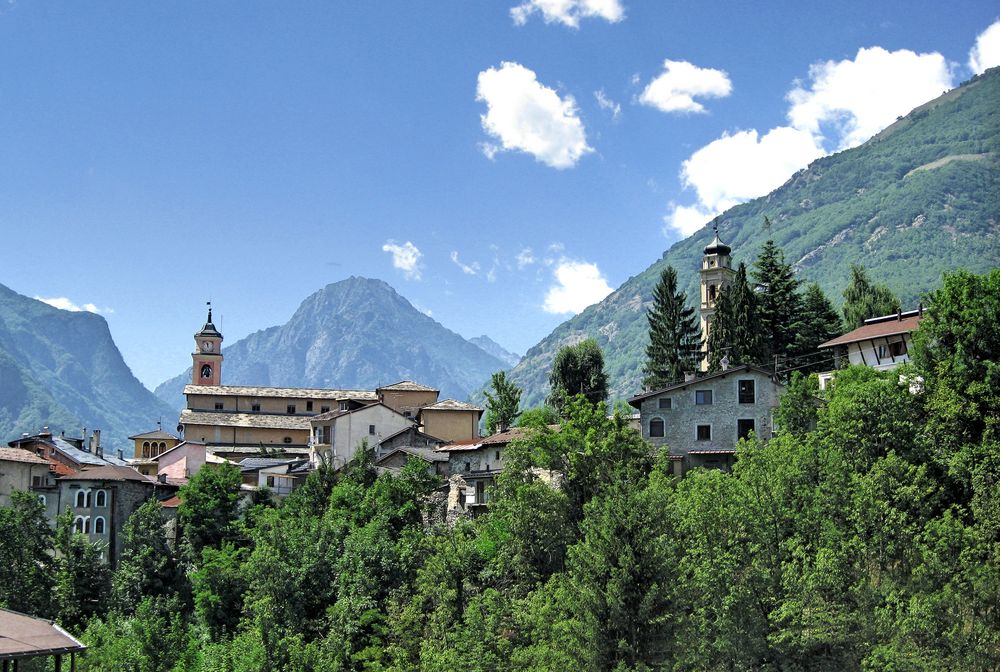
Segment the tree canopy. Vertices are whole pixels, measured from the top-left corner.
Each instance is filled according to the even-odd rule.
[[[649,325],[649,343],[646,349],[646,358],[644,386],[650,389],[657,389],[684,378],[684,373],[697,370],[701,357],[701,334],[695,310],[687,304],[686,294],[677,288],[677,275],[674,268],[667,266],[661,273],[660,279],[653,291],[653,303],[646,314]]]

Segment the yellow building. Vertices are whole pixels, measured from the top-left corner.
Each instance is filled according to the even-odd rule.
[[[155,477],[157,472],[157,465],[155,458],[178,445],[180,438],[159,429],[135,435],[128,438],[134,442],[134,458],[129,460],[129,464],[145,475]]]

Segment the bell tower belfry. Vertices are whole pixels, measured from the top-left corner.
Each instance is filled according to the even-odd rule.
[[[199,332],[194,335],[196,345],[195,350],[192,354],[193,363],[192,372],[192,384],[217,386],[221,384],[221,369],[223,357],[221,351],[222,335],[213,324],[211,302],[208,302],[208,314],[206,323]]]
[[[735,273],[731,265],[731,248],[720,240],[718,232],[718,222],[713,222],[714,237],[710,244],[703,249],[703,258],[700,273],[700,324],[705,345],[706,356],[702,363],[702,370],[707,369],[708,362],[707,353],[707,346],[712,317],[716,309],[716,304],[720,291],[729,285]]]

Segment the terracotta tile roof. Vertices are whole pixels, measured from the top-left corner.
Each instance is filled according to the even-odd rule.
[[[109,466],[98,466],[100,467],[89,468],[71,475],[62,477],[60,480],[67,481],[86,480],[84,481],[130,481],[146,483],[152,485],[156,483],[155,480],[140,473],[131,467]]]
[[[161,506],[165,508],[177,508],[181,503],[179,496],[175,495],[168,499],[160,502]]]
[[[186,409],[181,412],[179,423],[186,425],[200,425],[254,428],[285,429],[301,430],[310,431],[310,421],[314,416],[302,416],[256,413],[243,413],[200,411]]]
[[[256,397],[273,397],[303,399],[324,399],[339,400],[343,399],[376,400],[377,396],[375,392],[370,390],[350,390],[311,388],[288,388],[241,386],[215,386],[187,385],[183,389],[185,395],[237,396]]]
[[[86,649],[85,645],[53,622],[19,613],[8,609],[0,609],[0,660],[6,661],[24,656],[49,655],[82,651]],[[8,663],[4,662],[5,670]]]
[[[439,392],[438,389],[423,385],[410,380],[404,380],[390,385],[380,386],[375,392],[379,392],[387,390],[392,391],[416,391]]]
[[[429,405],[421,407],[420,411],[431,410],[462,411],[483,411],[483,409],[474,405],[453,399],[445,399]]]
[[[179,437],[161,430],[155,430],[128,437],[129,440],[144,439],[169,439],[178,440]]]
[[[8,448],[0,447],[0,461],[8,461],[35,464],[51,464],[46,460],[27,450],[16,448]]]
[[[862,326],[827,342],[821,344],[818,348],[826,348],[879,338],[909,333],[915,330],[923,316],[918,311],[910,311],[901,317],[889,316],[868,321]]]

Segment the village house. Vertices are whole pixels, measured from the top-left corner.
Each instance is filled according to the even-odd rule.
[[[402,446],[391,450],[378,457],[375,463],[376,468],[387,470],[394,473],[399,471],[411,460],[415,459],[424,463],[429,475],[437,477],[443,480],[449,477],[449,455],[433,448],[406,446]]]
[[[367,445],[373,452],[384,437],[393,435],[416,426],[416,420],[406,416],[383,403],[379,402],[351,410],[338,410],[318,415],[310,420],[313,430],[313,449],[316,462],[325,461],[336,468],[342,467],[352,459],[360,446]]]
[[[649,391],[631,398],[628,403],[639,410],[642,436],[654,446],[669,449],[676,476],[697,467],[731,468],[739,440],[752,434],[761,439],[769,439],[773,431],[773,412],[785,387],[777,382],[768,370],[749,365],[741,365],[712,374],[690,378],[658,390]]]
[[[528,430],[521,428],[513,428],[490,436],[456,442],[440,447],[437,451],[448,455],[448,472],[450,476],[460,476],[464,483],[464,490],[460,501],[466,508],[474,513],[489,503],[489,492],[504,465],[504,452],[512,441],[525,437]]]
[[[148,476],[155,476],[157,471],[157,463],[156,458],[175,447],[181,442],[181,438],[164,431],[158,427],[158,429],[128,437],[134,443],[133,458],[128,460],[128,464],[136,469],[141,473]]]
[[[94,430],[88,441],[86,429],[83,430],[83,438],[73,438],[63,435],[55,436],[46,427],[38,435],[26,435],[8,442],[8,447],[26,450],[48,461],[51,465],[53,473],[59,476],[71,475],[83,469],[101,466],[127,466],[126,460],[120,455],[105,455],[100,442],[100,430]]]
[[[834,370],[824,372],[819,374],[820,389],[824,389],[835,374],[835,370],[848,365],[862,365],[881,370],[892,370],[909,361],[912,344],[912,334],[917,328],[923,316],[923,307],[914,310],[867,319],[862,326],[827,342],[821,344],[819,348],[833,355]]]
[[[11,505],[11,496],[14,491],[28,491],[33,487],[44,487],[53,485],[55,476],[51,469],[50,462],[29,451],[18,448],[0,448],[0,507]]]
[[[239,464],[242,484],[247,487],[257,489],[266,487],[276,499],[281,499],[290,494],[301,482],[308,473],[309,465],[309,458],[284,458],[250,457],[242,460]]]
[[[194,441],[182,441],[171,449],[155,457],[152,461],[155,466],[152,474],[145,474],[154,477],[158,482],[175,486],[185,485],[204,465],[218,465],[226,463],[230,460],[209,453],[205,443]]]

